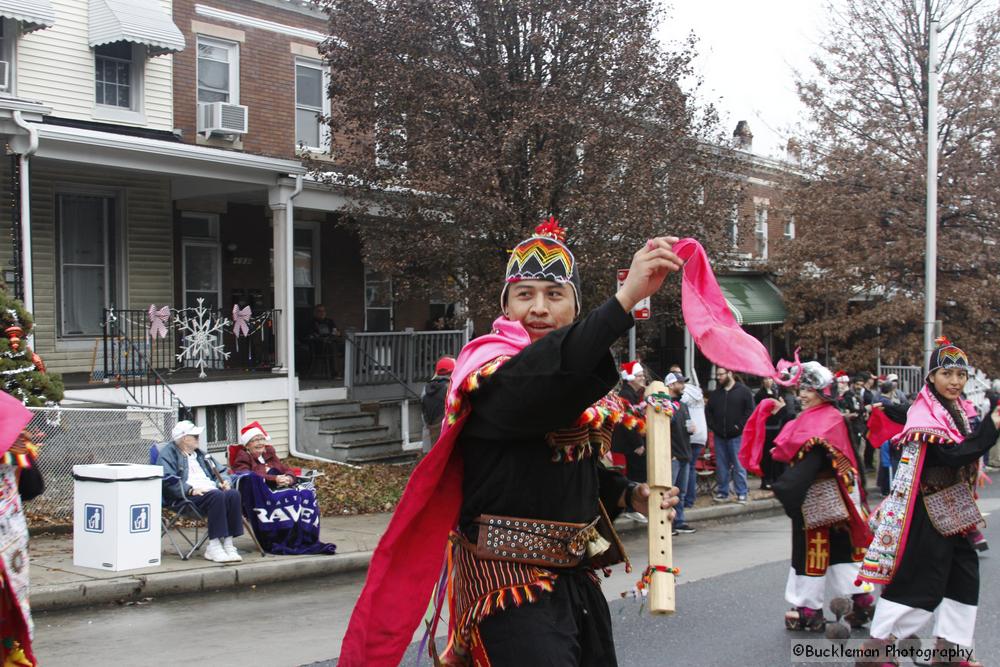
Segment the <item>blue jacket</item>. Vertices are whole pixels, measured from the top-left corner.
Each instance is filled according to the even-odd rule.
[[[172,501],[181,500],[190,495],[192,489],[186,482],[188,474],[188,459],[172,441],[162,446],[157,463],[163,467],[163,498]],[[224,480],[229,480],[230,476],[226,470],[198,449],[195,453],[198,461],[206,475],[211,479],[218,479],[215,473]]]

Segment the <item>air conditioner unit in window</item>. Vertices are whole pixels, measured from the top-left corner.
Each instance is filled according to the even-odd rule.
[[[6,91],[10,90],[10,79],[11,67],[9,61],[0,60],[0,91]]]
[[[242,135],[248,132],[248,110],[246,106],[221,102],[213,102],[211,103],[201,103],[199,107],[198,130],[207,137],[213,134]]]

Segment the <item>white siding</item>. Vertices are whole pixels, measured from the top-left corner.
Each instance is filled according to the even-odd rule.
[[[271,437],[271,443],[279,457],[284,458],[289,455],[288,438],[288,402],[283,400],[273,401],[246,403],[244,407],[245,423],[256,420],[261,424]]]
[[[127,249],[126,273],[128,306],[145,309],[150,303],[167,304],[173,302],[173,222],[168,178],[156,175],[107,169],[82,170],[71,164],[33,159],[31,168],[33,284],[35,329],[35,349],[44,360],[48,369],[58,373],[92,371],[95,347],[90,343],[80,343],[74,347],[57,343],[56,244],[55,202],[57,193],[64,187],[85,192],[88,187],[115,190],[122,198],[121,206]],[[4,217],[5,228],[9,229],[10,218]]]
[[[17,89],[19,97],[40,101],[52,107],[54,116],[79,120],[94,120],[95,90],[94,54],[88,43],[88,0],[51,0],[57,16],[53,27],[22,36],[18,43],[17,64]],[[144,99],[145,128],[170,131],[173,127],[172,88],[172,55],[146,59],[144,74]],[[172,16],[172,0],[159,0],[167,16]],[[120,120],[120,124],[131,124]]]

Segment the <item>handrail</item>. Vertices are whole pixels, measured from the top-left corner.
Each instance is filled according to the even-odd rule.
[[[346,341],[352,345],[355,351],[359,350],[367,357],[370,362],[381,366],[381,362],[373,356],[367,351],[355,344],[355,334],[348,332],[345,337]],[[398,384],[403,387],[405,391],[412,395],[415,398],[419,399],[420,395],[413,391],[406,382],[402,380],[391,370],[387,368],[383,368],[384,372],[390,376]],[[345,367],[345,377],[347,370]]]
[[[162,396],[169,398],[169,405],[164,407],[172,409],[179,408],[183,417],[189,419],[193,417],[193,410],[183,402],[163,376],[152,364],[131,336],[120,333],[114,337],[126,344],[131,357],[130,370],[145,377],[147,388],[150,384],[159,385]],[[131,398],[135,405],[147,405],[143,398],[149,398],[155,400],[154,390],[149,390],[149,394],[141,397],[136,393],[136,387],[129,383],[129,378],[133,373],[122,373],[118,367],[116,377],[117,383]],[[108,349],[109,327],[116,319],[115,308],[105,310],[104,333],[104,341],[105,355],[104,359],[105,379],[109,377],[108,358]]]
[[[189,419],[193,418],[193,411],[179,397],[166,380],[148,361],[142,353],[135,345],[129,337],[128,341],[134,355],[145,361],[145,369],[148,377],[152,376],[170,396],[171,402],[171,406],[177,406],[182,410],[185,418]],[[135,400],[137,404],[140,404],[139,398],[133,393],[126,382],[124,385],[126,392]]]

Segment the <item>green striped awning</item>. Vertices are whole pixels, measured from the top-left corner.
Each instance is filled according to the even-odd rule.
[[[741,326],[748,325],[779,324],[785,321],[787,314],[780,291],[765,275],[730,275],[718,277],[718,281],[730,309]]]

